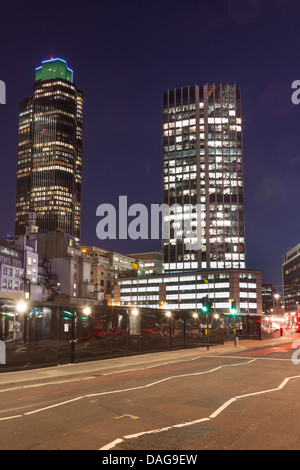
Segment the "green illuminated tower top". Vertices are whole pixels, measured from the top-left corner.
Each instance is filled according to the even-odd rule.
[[[50,58],[52,59],[43,61],[41,66],[36,68],[36,72],[35,81],[39,81],[39,80],[43,81],[52,79],[59,78],[66,80],[73,83],[73,71],[67,67],[67,64],[65,60],[58,58]]]
[[[36,216],[36,222],[40,232],[59,230],[74,237],[79,243],[81,230],[81,195],[82,173],[82,136],[83,114],[83,93],[73,84],[73,72],[68,67],[66,61],[58,58],[52,58],[43,62],[36,70],[33,96],[20,101],[19,114],[18,154],[15,225],[15,235],[24,235],[26,231],[27,220],[30,212],[34,212]]]

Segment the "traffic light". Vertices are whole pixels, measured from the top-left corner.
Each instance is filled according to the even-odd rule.
[[[209,297],[205,297],[203,300],[202,311],[204,313],[210,313],[211,311],[211,304],[208,298]]]
[[[237,313],[236,300],[234,299],[232,300],[231,309],[231,313],[234,315]]]

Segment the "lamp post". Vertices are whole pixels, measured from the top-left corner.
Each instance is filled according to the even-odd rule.
[[[141,325],[141,320],[139,317],[139,311],[140,310],[135,307],[131,310],[131,317],[129,317],[129,335],[134,335],[136,343],[137,342],[138,342],[138,346],[140,349],[141,343],[140,345]]]
[[[205,340],[207,348],[207,351],[209,351],[209,316],[208,312],[209,312],[208,308],[209,307],[204,304],[202,308],[203,314],[204,312],[205,330]]]
[[[25,315],[24,315],[27,309],[27,305],[25,301],[21,301],[16,305],[16,309],[19,314],[23,314],[23,341],[25,345],[26,343],[26,322]]]
[[[75,363],[75,353],[76,353],[75,349],[75,345],[77,340],[76,338],[77,334],[76,332],[77,314],[75,310],[72,314],[71,320],[72,332],[71,341],[70,339],[71,345],[71,363]]]
[[[31,280],[27,278],[25,278],[24,281],[24,296],[25,300],[29,300],[30,299],[31,291]]]
[[[76,344],[78,340],[77,337],[77,311],[75,311],[70,315],[72,315],[71,320],[72,336],[70,341],[71,345],[71,363],[75,363],[76,361]],[[85,306],[82,311],[84,315],[89,316],[91,313],[91,308],[87,306]]]
[[[278,316],[278,311],[279,299],[280,295],[277,293],[275,293],[274,296],[273,300],[273,304],[276,316],[277,314]]]
[[[172,315],[170,311],[167,311],[165,315],[169,318],[169,331],[170,345],[170,349],[172,349],[172,334],[171,330],[172,322]]]
[[[236,301],[237,300],[229,298],[230,308],[230,312],[234,317],[234,340],[235,346],[237,346],[237,342],[236,327],[236,318],[237,310],[236,305]]]
[[[206,320],[207,330],[206,341],[207,339],[207,351],[209,351],[209,324],[210,318],[211,306],[209,298],[209,281],[206,279],[204,279],[204,282],[207,286],[208,291],[207,300],[207,308],[205,316]]]

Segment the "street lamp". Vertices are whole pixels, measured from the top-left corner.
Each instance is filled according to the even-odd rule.
[[[23,315],[22,320],[23,325],[22,328],[22,340],[26,345],[27,329],[27,322],[26,315]],[[21,301],[16,305],[16,309],[19,314],[25,314],[26,310],[27,310],[27,306],[26,302],[22,301]]]
[[[135,308],[134,308],[131,313],[132,313],[133,316],[138,316],[138,310]]]
[[[16,307],[17,311],[20,313],[24,313],[26,311],[27,307],[26,303],[22,301],[18,303]]]
[[[92,310],[88,307],[86,307],[83,309],[83,313],[86,315],[90,315],[91,311]]]

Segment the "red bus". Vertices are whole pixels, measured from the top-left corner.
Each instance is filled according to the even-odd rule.
[[[293,313],[295,312],[291,313],[292,326],[294,330],[295,329],[296,332],[300,332],[300,311],[296,311],[298,312]]]

